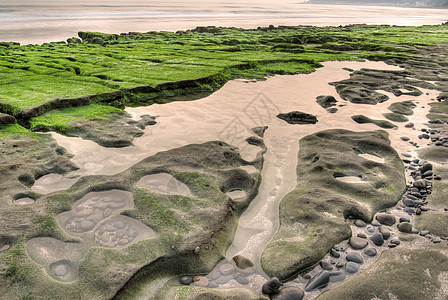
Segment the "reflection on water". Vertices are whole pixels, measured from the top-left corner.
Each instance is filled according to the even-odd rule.
[[[241,1],[233,0],[207,1],[202,0],[146,1],[101,0],[93,2],[85,0],[73,1],[57,1],[7,0],[0,3],[0,41],[17,41],[23,43],[39,43],[62,40],[75,36],[79,30],[117,33],[135,31],[166,30],[172,31],[206,25],[229,26],[248,28],[255,28],[259,26],[278,25],[300,25],[333,26],[358,23],[375,24],[408,25],[440,24],[446,21],[446,11],[438,9],[379,7],[316,5],[304,4],[302,0],[245,0]]]

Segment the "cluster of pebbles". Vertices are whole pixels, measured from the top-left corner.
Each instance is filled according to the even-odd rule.
[[[121,210],[126,206],[126,201],[119,197],[105,197],[95,196],[87,200],[76,205],[74,211],[74,215],[66,222],[65,228],[70,231],[80,233],[90,231],[97,224],[101,221],[111,216],[114,211]]]
[[[416,234],[423,236],[433,243],[439,243],[445,238],[432,235],[427,231],[418,231],[412,226],[415,215],[419,215],[428,210],[426,206],[428,202],[427,197],[432,192],[432,181],[442,179],[434,173],[432,164],[406,154],[402,154],[408,175],[412,178],[406,192],[399,203],[394,207],[377,213],[370,225],[361,220],[350,220],[353,234],[350,239],[335,246],[330,251],[318,265],[308,273],[284,284],[276,278],[272,278],[265,282],[262,288],[262,293],[268,295],[272,299],[280,300],[291,299],[303,299],[306,293],[320,293],[320,290],[339,283],[352,276],[375,261],[376,257],[384,250],[396,247],[401,244],[399,237],[401,233]],[[217,266],[213,272],[206,276],[185,276],[179,281],[183,284],[206,287],[218,287],[234,280],[242,286],[247,286],[250,280],[249,275],[255,270],[251,267],[247,270],[240,268],[231,262],[223,261]]]
[[[95,242],[100,245],[106,247],[117,247],[124,246],[132,242],[136,238],[139,233],[138,229],[126,222],[121,220],[110,220],[101,224],[99,228],[95,232]]]

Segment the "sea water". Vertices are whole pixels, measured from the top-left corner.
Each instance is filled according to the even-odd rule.
[[[68,37],[77,36],[77,31],[95,31],[111,33],[138,31],[143,32],[157,30],[177,31],[208,25],[250,28],[272,25],[298,25],[333,26],[362,23],[373,24],[408,25],[439,24],[447,22],[446,10],[440,9],[406,8],[370,6],[311,5],[302,0],[192,0],[159,1],[147,0],[101,0],[97,1],[79,0],[0,0],[0,41],[15,41],[24,44],[66,40]]]

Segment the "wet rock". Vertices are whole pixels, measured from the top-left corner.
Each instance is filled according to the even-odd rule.
[[[335,258],[339,258],[340,257],[340,253],[335,250],[336,249],[331,249],[330,251],[330,255]]]
[[[320,263],[319,263],[321,267],[323,270],[327,270],[331,271],[333,268],[333,267],[329,262],[325,261],[320,261]]]
[[[317,118],[313,115],[305,113],[298,111],[295,111],[287,113],[282,113],[276,116],[279,118],[289,123],[290,124],[314,124],[318,122]]]
[[[303,299],[304,295],[304,291],[301,289],[297,287],[287,287],[280,289],[280,290],[279,294],[275,294],[271,295],[271,300],[299,300]]]
[[[346,268],[346,272],[352,274],[358,272],[359,268],[359,265],[357,263],[353,262],[348,262],[346,265],[345,270]]]
[[[380,226],[379,229],[379,231],[382,235],[384,239],[385,240],[389,239],[389,238],[391,234],[389,230],[386,226]]]
[[[384,239],[382,234],[381,233],[377,233],[373,235],[370,238],[370,239],[376,246],[380,246],[384,244]]]
[[[180,282],[184,285],[189,285],[193,282],[193,278],[190,276],[183,276],[182,278],[181,276]]]
[[[330,272],[326,271],[322,271],[309,280],[305,287],[305,291],[308,292],[318,288],[322,288],[328,285],[330,278]]]
[[[334,282],[343,281],[346,277],[346,273],[343,271],[334,271],[330,273],[330,282]]]
[[[427,172],[428,171],[433,169],[433,167],[431,163],[425,163],[425,165],[424,163],[420,169],[420,172],[423,173]]]
[[[377,250],[373,248],[368,248],[370,249],[365,249],[363,253],[367,256],[371,257],[376,256],[377,252]]]
[[[359,264],[362,264],[364,262],[363,259],[360,254],[359,254],[355,252],[351,252],[353,253],[349,253],[346,257],[346,260],[349,261],[355,262]]]
[[[233,257],[233,261],[234,261],[238,268],[242,269],[246,269],[254,266],[254,263],[248,258],[242,255],[237,255]]]
[[[278,293],[282,284],[279,280],[279,279],[274,277],[274,278],[269,279],[266,283],[263,284],[262,289],[262,293],[265,294],[270,295]]]
[[[418,179],[420,180],[416,180],[413,184],[413,186],[418,188],[421,189],[425,188],[426,186],[426,181],[423,179]]]
[[[352,248],[356,250],[360,249],[364,249],[368,244],[368,241],[365,239],[355,236],[354,236],[349,239],[349,243]]]
[[[399,231],[402,232],[407,233],[411,233],[412,231],[412,225],[408,222],[402,222],[397,225]]]
[[[333,96],[327,95],[317,96],[316,102],[322,107],[326,109],[331,107],[336,106],[337,101]]]
[[[391,214],[381,213],[376,216],[376,220],[381,224],[389,226],[392,226],[394,223],[395,225],[395,216]]]
[[[355,221],[355,226],[360,227],[366,227],[366,223],[363,221],[358,219],[358,220]]]

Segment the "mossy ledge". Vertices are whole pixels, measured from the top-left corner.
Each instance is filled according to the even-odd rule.
[[[391,147],[386,131],[354,132],[338,129],[318,132],[300,139],[299,158],[297,167],[298,183],[296,188],[284,197],[280,203],[280,228],[272,240],[265,249],[261,259],[262,267],[268,275],[282,280],[286,280],[314,265],[336,244],[351,237],[351,229],[345,219],[359,219],[370,222],[377,211],[395,205],[400,199],[406,188],[403,164],[395,150]],[[368,154],[383,158],[384,164],[363,158],[360,154]],[[337,180],[347,176],[359,178],[361,183],[353,183]]]

